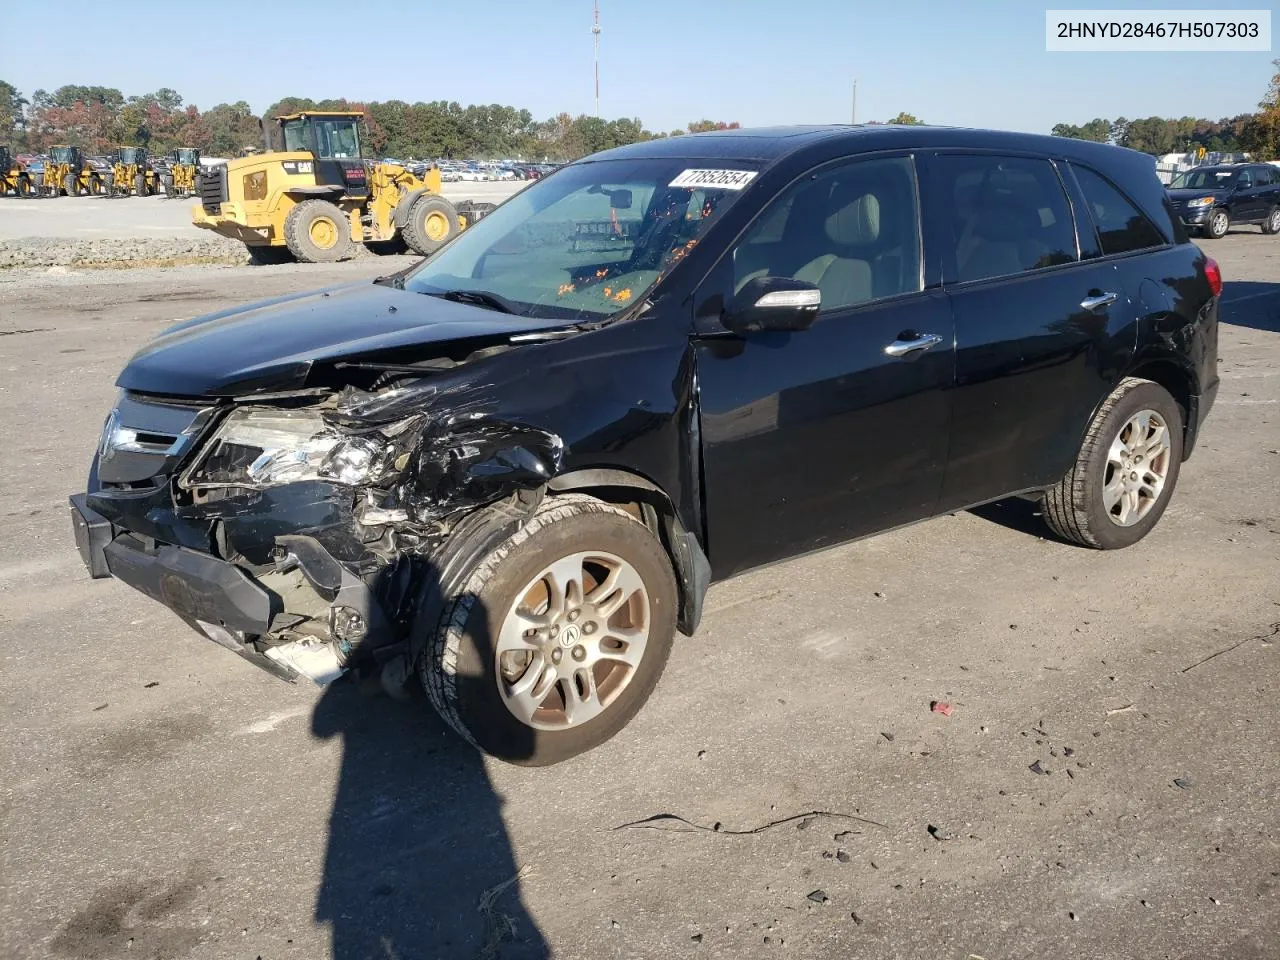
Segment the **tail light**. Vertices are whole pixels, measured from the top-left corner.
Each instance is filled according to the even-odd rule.
[[[1223,283],[1221,271],[1217,262],[1211,258],[1207,258],[1205,266],[1205,274],[1210,286],[1213,296],[1220,296],[1223,288]]]

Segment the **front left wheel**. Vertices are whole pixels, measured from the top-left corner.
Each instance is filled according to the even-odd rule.
[[[312,199],[298,204],[285,217],[284,232],[287,247],[299,261],[313,263],[331,263],[349,258],[354,253],[347,216],[337,205],[326,200]]]
[[[1208,222],[1204,229],[1204,235],[1210,239],[1220,239],[1226,236],[1230,226],[1230,217],[1226,209],[1218,208],[1212,211]]]
[[[425,256],[433,253],[460,232],[458,209],[442,196],[425,194],[414,201],[402,232],[403,237],[408,247],[417,254]]]
[[[456,732],[487,753],[513,764],[536,766],[554,764],[606,742],[634,717],[655,687],[667,661],[675,629],[677,595],[670,559],[651,531],[623,509],[588,496],[574,494],[546,499],[524,526],[477,565],[439,623],[417,625],[429,638],[417,669],[432,705]]]

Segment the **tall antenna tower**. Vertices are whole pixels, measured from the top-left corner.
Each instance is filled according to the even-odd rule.
[[[600,117],[599,65],[599,46],[601,30],[599,19],[599,11],[598,0],[594,0],[594,13],[592,30],[594,53],[595,97],[595,113],[596,119]]]

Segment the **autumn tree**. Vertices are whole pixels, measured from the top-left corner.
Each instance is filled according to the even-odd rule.
[[[696,133],[732,129],[739,129],[741,124],[736,121],[730,122],[704,120],[693,121],[688,124],[687,129],[689,133]]]
[[[890,124],[907,125],[920,125],[923,123],[911,113],[901,112],[887,122]]]
[[[1280,158],[1280,58],[1272,62],[1277,71],[1272,77],[1266,93],[1259,103],[1259,113],[1255,114],[1244,123],[1240,135],[1241,145],[1257,159],[1266,160]]]

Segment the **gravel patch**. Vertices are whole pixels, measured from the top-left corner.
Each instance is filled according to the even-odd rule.
[[[249,263],[245,246],[238,241],[210,233],[206,236],[111,238],[89,240],[45,237],[0,241],[0,270],[54,268],[75,269],[133,269],[210,264],[242,265]],[[353,259],[373,258],[376,253],[357,245]]]
[[[207,236],[183,237],[149,237],[94,239],[81,239],[33,237],[0,242],[0,269],[52,267],[122,268],[207,263],[237,264],[247,262],[244,244],[213,234]]]

